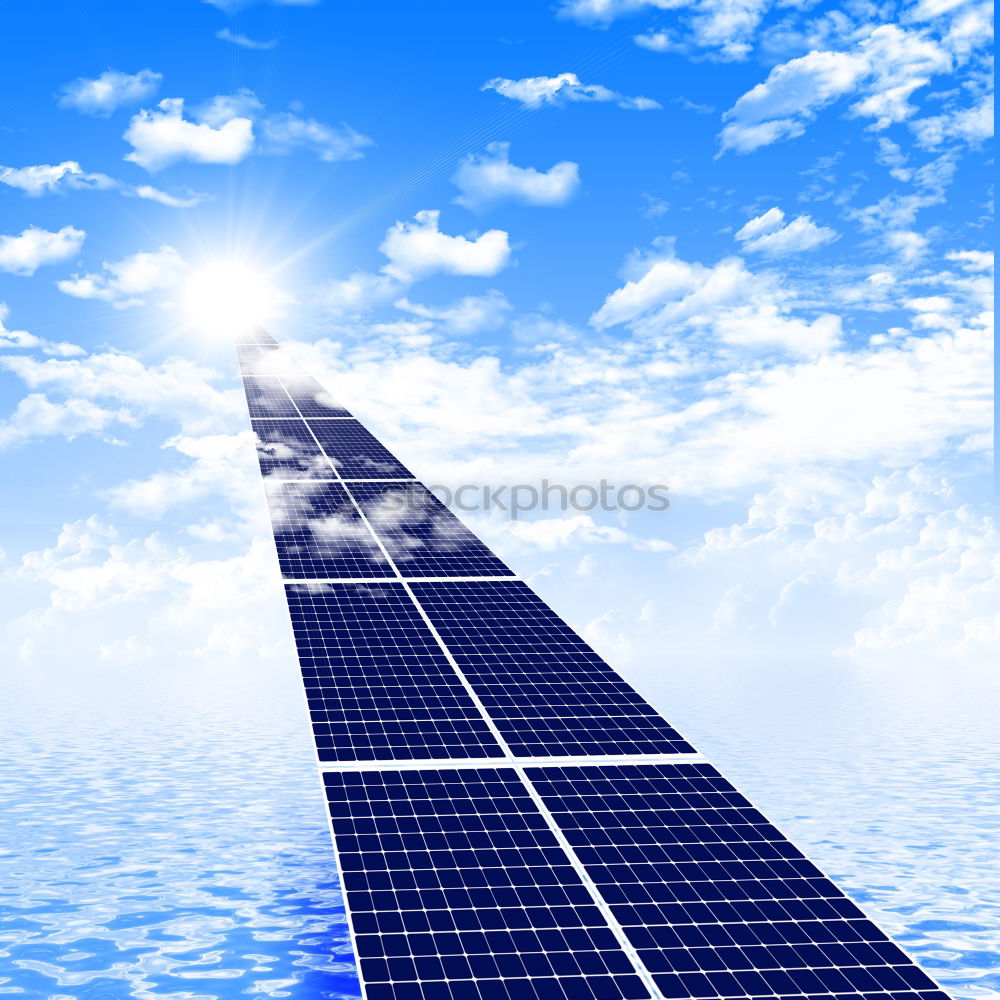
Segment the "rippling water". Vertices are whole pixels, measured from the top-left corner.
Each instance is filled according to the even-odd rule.
[[[86,676],[72,669],[11,681],[0,712],[8,755],[0,768],[0,993],[23,998],[220,1000],[237,997],[351,998],[359,996],[301,697],[294,671],[168,667]],[[859,671],[835,665],[811,673],[774,667],[765,671],[697,670],[645,686],[669,717],[958,998],[1000,997],[1000,868],[997,864],[996,683],[986,675],[914,677]]]

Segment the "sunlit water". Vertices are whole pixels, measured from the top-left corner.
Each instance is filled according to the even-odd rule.
[[[292,670],[174,665],[82,677],[81,670],[14,678],[0,707],[6,753],[0,772],[0,993],[23,998],[218,1000],[239,997],[352,998],[359,995],[298,680]],[[1000,996],[1000,881],[996,714],[997,688],[987,676],[918,677],[854,670],[834,663],[819,670],[679,670],[644,686],[673,721],[954,995],[972,1000]]]

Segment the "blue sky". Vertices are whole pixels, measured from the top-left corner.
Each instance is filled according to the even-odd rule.
[[[178,658],[289,659],[289,635],[231,345],[186,322],[183,290],[208,260],[231,255],[252,259],[285,295],[269,329],[430,483],[666,483],[674,499],[666,513],[535,512],[515,524],[494,510],[469,521],[636,682],[662,674],[665,644],[690,659],[892,661],[993,663],[1000,637],[992,492],[992,106],[988,7],[973,0],[924,0],[906,4],[600,0],[489,4],[175,3],[18,4],[4,13],[5,36],[18,40],[0,67],[6,100],[0,116],[0,452],[5,466],[0,577],[8,661],[34,670],[69,658],[111,671]]]

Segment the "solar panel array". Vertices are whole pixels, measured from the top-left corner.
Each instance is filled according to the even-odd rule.
[[[425,488],[399,459],[261,331],[237,346],[330,814],[332,833],[366,1000],[791,1000],[946,1000],[937,986],[482,542]]]

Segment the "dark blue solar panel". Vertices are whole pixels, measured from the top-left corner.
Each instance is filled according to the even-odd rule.
[[[350,412],[334,400],[332,396],[313,378],[304,375],[295,377],[282,376],[282,383],[303,417],[351,417]]]
[[[497,557],[429,491],[419,483],[351,483],[347,487],[361,505],[370,524],[381,539],[403,577],[437,576],[512,576],[510,569]]]
[[[308,423],[326,453],[336,465],[341,476],[346,479],[356,478],[365,479],[412,478],[412,474],[363,426],[355,420],[312,420]]]
[[[709,764],[563,766],[526,769],[529,777],[666,998],[799,997],[885,997],[888,992],[896,1000],[948,1000],[935,984],[809,861]]]
[[[324,760],[411,760],[502,756],[502,751],[474,703],[401,584],[293,584],[285,587],[320,759]]]
[[[262,419],[250,421],[257,436],[257,453],[262,475],[296,479],[306,478],[335,479],[336,474],[303,421],[299,419]]]
[[[619,754],[691,752],[692,748],[641,697],[521,581],[415,582],[412,590],[516,756],[614,755]]]
[[[271,377],[244,375],[243,380],[250,418],[296,418],[300,415],[277,378]]]
[[[296,482],[272,481],[267,484],[268,501],[280,566],[285,578],[366,578],[395,576],[392,567],[343,486],[328,482]]]
[[[514,770],[484,769],[324,774],[331,817],[367,1000],[640,1000],[651,996]]]

